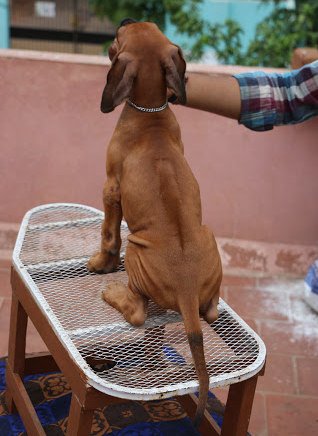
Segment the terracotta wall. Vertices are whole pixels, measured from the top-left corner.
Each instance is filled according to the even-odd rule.
[[[104,179],[104,164],[106,147],[121,109],[105,116],[99,110],[100,97],[107,71],[105,58],[2,50],[0,54],[0,145],[1,151],[0,172],[1,176],[0,193],[0,222],[19,222],[26,211],[35,205],[51,202],[79,202],[101,208],[101,192]],[[251,132],[234,121],[210,114],[176,106],[175,111],[181,126],[187,158],[200,184],[205,222],[213,228],[216,236],[261,241],[313,245],[318,243],[318,118],[299,125],[277,128],[270,132],[262,133]],[[188,68],[213,72],[221,68],[193,66]],[[220,70],[230,73],[239,69],[228,67]]]

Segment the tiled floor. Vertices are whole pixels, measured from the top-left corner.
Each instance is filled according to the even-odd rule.
[[[303,284],[303,280],[275,278],[249,278],[226,276],[223,281],[223,297],[229,304],[263,339],[267,348],[267,361],[265,375],[259,379],[250,427],[252,434],[256,436],[313,436],[318,434],[318,316],[302,300],[301,296]]]
[[[267,347],[268,355],[265,376],[259,379],[250,426],[251,433],[255,436],[311,436],[318,435],[318,316],[305,305],[301,298],[302,280],[293,279],[240,277],[228,275],[224,277],[222,291],[223,297],[232,307],[263,339]],[[10,302],[9,270],[3,267],[0,271],[0,357],[7,354]],[[31,324],[28,329],[27,352],[43,351],[46,347]],[[225,400],[227,393],[226,389],[217,389],[218,398]]]

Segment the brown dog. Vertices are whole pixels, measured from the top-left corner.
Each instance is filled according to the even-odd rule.
[[[209,380],[204,357],[203,338],[199,314],[210,324],[218,317],[217,307],[222,272],[220,259],[214,237],[207,227],[202,225],[200,194],[198,185],[184,157],[179,126],[172,111],[166,104],[167,87],[171,89],[182,103],[186,101],[184,81],[185,63],[180,49],[169,41],[153,23],[132,23],[130,20],[118,29],[116,38],[109,50],[112,65],[107,77],[107,83],[103,92],[101,107],[102,112],[109,112],[126,99],[130,98],[122,112],[108,148],[106,168],[107,178],[103,193],[105,217],[102,228],[101,251],[93,256],[88,263],[89,270],[101,273],[113,271],[118,264],[121,243],[120,234],[120,222],[124,215],[131,233],[126,252],[125,265],[129,278],[128,286],[118,283],[111,283],[104,292],[104,299],[112,306],[121,312],[126,320],[133,325],[140,326],[146,320],[148,299],[152,300],[163,308],[175,310],[182,315],[199,382],[200,391],[199,402],[194,422],[198,426],[204,412],[208,394]],[[156,111],[146,112],[142,108],[160,108]],[[139,108],[133,107],[130,102],[135,103]]]

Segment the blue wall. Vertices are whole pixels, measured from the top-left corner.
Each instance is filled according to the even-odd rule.
[[[254,37],[256,25],[267,16],[268,16],[273,9],[273,4],[265,4],[258,0],[204,0],[201,9],[201,14],[203,18],[211,23],[222,23],[227,19],[231,19],[236,20],[244,31],[244,35],[242,37],[243,48],[247,47],[249,43]],[[175,30],[174,26],[168,23],[166,31],[167,36],[176,43],[182,46],[186,44],[187,38],[179,35]]]
[[[8,48],[9,46],[9,0],[0,0],[0,48]]]

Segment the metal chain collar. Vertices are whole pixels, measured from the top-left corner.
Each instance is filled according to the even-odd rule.
[[[130,100],[128,99],[127,101],[129,105],[142,112],[145,112],[149,113],[158,112],[162,111],[167,108],[168,104],[168,101],[165,102],[162,106],[154,108],[147,108],[140,106],[137,105]]]

